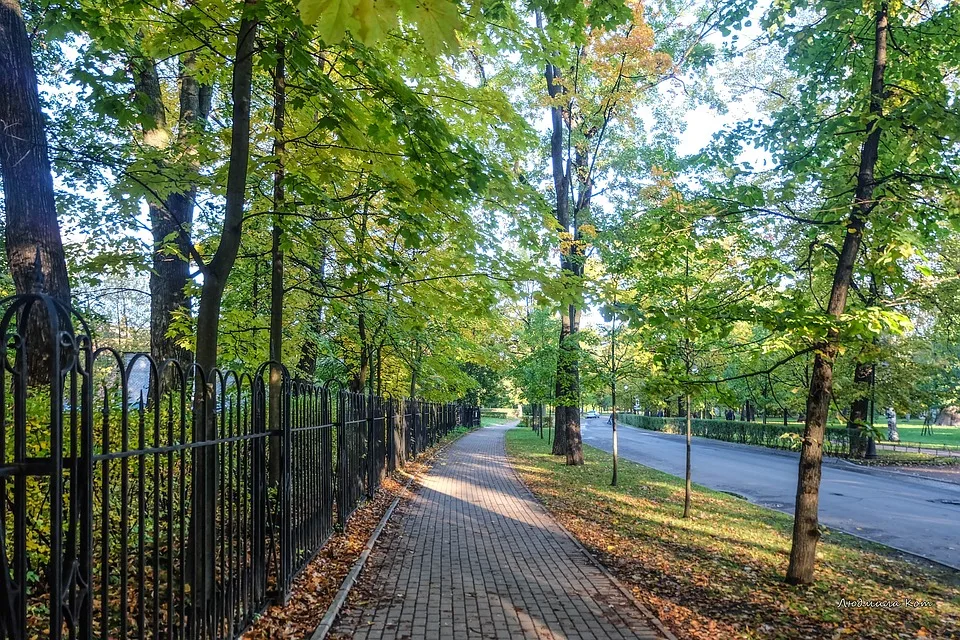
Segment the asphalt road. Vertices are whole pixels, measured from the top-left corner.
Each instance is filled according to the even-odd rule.
[[[960,569],[960,485],[929,479],[920,479],[876,469],[855,468],[841,460],[825,459],[820,494],[820,521],[827,526],[926,557]],[[692,452],[692,477],[694,482],[716,490],[737,494],[757,504],[793,514],[798,474],[798,454],[694,437]],[[653,432],[626,426],[618,426],[619,456],[680,477],[684,476],[685,442],[682,436]],[[611,429],[606,417],[583,420],[583,441],[608,452],[612,449]]]

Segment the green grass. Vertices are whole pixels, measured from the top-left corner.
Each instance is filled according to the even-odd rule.
[[[481,416],[481,426],[493,426],[505,424],[510,422],[515,419],[507,418],[496,417],[486,416]]]
[[[569,468],[549,453],[548,444],[530,430],[514,429],[507,433],[507,450],[523,479],[553,513],[631,587],[682,638],[833,638],[960,637],[960,576],[954,572],[905,561],[889,548],[824,528],[819,548],[816,584],[803,588],[789,586],[783,580],[789,556],[792,517],[701,487],[695,487],[692,518],[682,519],[683,484],[681,479],[621,459],[619,488],[609,487],[613,460],[610,454],[585,446],[586,466]],[[925,608],[837,608],[840,598],[871,600],[927,600],[935,604]]]
[[[921,432],[923,428],[922,423],[918,425],[898,425],[898,429],[900,437],[902,443],[939,444],[945,444],[960,447],[960,427],[940,426],[933,425],[933,436],[922,436]],[[882,435],[886,435],[885,425],[881,430]]]
[[[947,445],[951,447],[960,447],[960,427],[952,426],[933,426],[933,436],[921,435],[923,428],[923,420],[912,420],[906,421],[898,420],[898,430],[902,444]],[[881,416],[874,425],[882,436],[886,436],[887,429],[885,420]],[[802,432],[803,423],[792,421],[787,425],[795,426]],[[836,427],[843,427],[845,423],[832,421],[829,426]]]

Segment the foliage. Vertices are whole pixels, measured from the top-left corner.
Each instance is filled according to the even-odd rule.
[[[799,450],[802,431],[802,427],[795,425],[786,426],[773,423],[764,424],[752,422],[719,420],[691,419],[692,436],[745,444],[795,451]],[[685,423],[684,418],[663,418],[632,414],[621,414],[620,419],[625,423],[640,428],[676,434],[684,433]],[[823,446],[825,455],[847,456],[849,452],[849,435],[846,428],[828,428]]]
[[[749,420],[754,416],[804,418],[813,355],[829,336],[836,344],[830,412],[841,425],[858,399],[912,414],[960,403],[960,121],[957,117],[960,7],[956,2],[803,0],[536,2],[268,0],[145,3],[141,0],[22,2],[38,71],[74,299],[99,341],[129,351],[150,350],[156,256],[188,267],[187,302],[171,314],[168,335],[187,351],[197,349],[197,297],[222,242],[236,98],[233,92],[240,24],[259,25],[252,70],[250,151],[243,200],[239,252],[218,305],[218,363],[226,369],[268,359],[273,328],[282,335],[280,359],[296,376],[401,396],[491,404],[610,405],[615,382],[619,406],[678,412],[688,394],[696,411],[738,410],[750,426],[695,422],[700,432],[782,445],[782,433]],[[864,137],[882,131],[870,207],[843,314],[826,313],[838,255],[848,232]],[[194,219],[155,244],[149,209],[179,194],[190,198]],[[871,95],[875,15],[882,6],[889,10],[891,42],[883,96]],[[701,113],[725,114],[724,129],[684,156]],[[199,120],[181,112],[191,86],[209,99],[210,116]],[[142,77],[153,64],[160,94],[150,101]],[[854,381],[857,365],[876,364],[872,382]]]

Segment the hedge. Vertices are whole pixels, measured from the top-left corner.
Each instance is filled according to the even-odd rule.
[[[700,437],[786,450],[799,451],[803,433],[795,427],[772,423],[765,424],[753,422],[706,419],[691,419],[691,434]],[[668,433],[681,434],[685,433],[685,418],[681,417],[664,418],[623,413],[617,415],[621,422],[640,428]],[[829,455],[844,457],[849,456],[849,434],[846,428],[827,427],[823,453]]]
[[[480,408],[481,417],[487,417],[503,419],[516,416],[516,409],[500,408]]]

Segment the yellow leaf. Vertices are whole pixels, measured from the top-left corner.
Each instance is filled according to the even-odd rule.
[[[418,31],[427,49],[434,53],[439,53],[447,49],[456,49],[458,43],[456,31],[461,25],[458,5],[448,0],[422,0],[417,6],[413,17],[417,25]]]
[[[299,4],[301,16],[305,23],[317,25],[319,34],[326,44],[336,44],[342,40],[349,26],[349,22],[355,11],[358,4],[357,0],[301,0]]]
[[[358,0],[353,15],[357,24],[355,36],[365,44],[372,44],[381,39],[388,30],[396,26],[398,7],[396,0]]]

